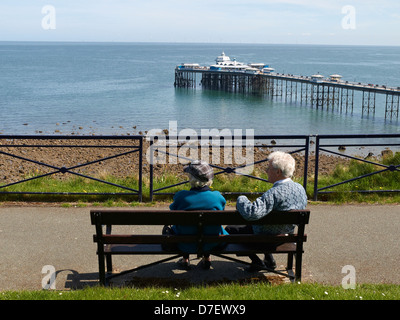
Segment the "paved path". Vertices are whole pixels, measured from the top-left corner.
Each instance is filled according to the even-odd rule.
[[[42,271],[44,266],[49,265],[56,269],[56,288],[60,290],[96,283],[98,274],[96,247],[92,240],[94,228],[90,223],[89,212],[90,208],[72,208],[29,206],[17,207],[6,207],[2,205],[0,209],[0,290],[42,289],[42,280],[45,275]],[[400,284],[400,243],[398,239],[400,220],[400,205],[355,205],[335,206],[333,205],[309,205],[311,212],[310,224],[305,228],[309,239],[305,246],[303,280],[340,285],[343,277],[342,266],[351,265],[356,269],[356,283],[391,283]],[[126,276],[124,280],[129,281],[134,276],[148,279],[152,278],[173,279],[179,281],[202,281],[245,278],[250,276],[243,271],[242,266],[233,262],[215,259],[211,270],[206,271],[195,268],[189,272],[177,270],[175,262],[170,262],[141,271],[134,275]],[[118,269],[130,269],[136,265],[150,261],[153,257],[130,257],[115,258],[114,267]],[[278,266],[285,262],[277,256]],[[194,265],[199,261],[193,260]]]

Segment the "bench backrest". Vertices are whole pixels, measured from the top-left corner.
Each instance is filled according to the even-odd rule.
[[[212,210],[191,211],[167,210],[114,210],[110,209],[100,210],[95,209],[90,211],[92,225],[100,224],[103,225],[170,225],[174,224],[185,225],[198,225],[199,223],[203,225],[257,225],[290,224],[303,225],[308,224],[310,212],[308,209],[301,210],[279,211],[273,211],[261,219],[254,221],[247,221],[235,210],[216,211]]]

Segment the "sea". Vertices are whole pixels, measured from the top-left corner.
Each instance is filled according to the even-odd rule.
[[[385,119],[385,97],[378,97],[375,113],[363,114],[360,99],[356,95],[352,111],[314,107],[264,96],[203,90],[200,85],[194,89],[179,89],[174,87],[174,71],[176,66],[182,63],[197,63],[201,65],[211,65],[222,52],[239,62],[250,63],[265,63],[280,73],[308,76],[319,73],[325,76],[340,74],[343,80],[400,87],[400,47],[362,46],[198,43],[105,43],[41,42],[0,42],[0,135],[136,135],[155,129],[168,129],[173,124],[179,130],[189,128],[200,134],[202,129],[254,130],[254,135],[374,134],[400,134],[400,118]]]

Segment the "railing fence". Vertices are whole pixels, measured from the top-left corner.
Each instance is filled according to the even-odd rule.
[[[245,176],[249,178],[269,182],[266,180],[249,173],[253,171],[251,168],[256,165],[267,161],[267,153],[255,162],[254,155],[249,159],[243,160],[242,155],[244,150],[247,157],[249,152],[255,152],[254,149],[263,150],[278,149],[284,149],[291,154],[304,152],[303,186],[307,190],[307,180],[309,149],[309,136],[302,135],[294,136],[264,136],[258,135],[253,137],[241,136],[192,136],[184,137],[179,140],[179,147],[177,139],[168,136],[164,137],[162,143],[158,140],[155,145],[153,139],[150,143],[150,201],[152,201],[155,195],[170,195],[174,192],[159,192],[190,182],[186,181],[157,188],[154,187],[154,165],[155,153],[161,153],[166,156],[179,159],[181,164],[185,164],[200,157],[191,157],[182,156],[182,152],[177,152],[178,147],[180,150],[187,148],[201,149],[206,152],[205,159],[203,153],[201,158],[210,164],[214,168],[218,170],[213,175],[230,174],[234,173],[241,176]],[[234,149],[235,158],[240,158],[239,164],[234,165],[233,161],[224,161],[224,163],[209,161],[209,149],[215,152],[216,143],[218,148],[217,154],[221,145],[224,149],[224,155],[227,148]],[[223,194],[251,194],[248,192],[244,192],[238,191],[220,192]],[[276,140],[286,142],[282,144],[276,144]],[[227,153],[232,154],[232,150]],[[241,156],[237,156],[238,152]],[[220,156],[216,157],[220,160]],[[246,169],[249,169],[248,173]]]
[[[0,194],[25,194],[58,195],[131,195],[138,196],[139,201],[142,201],[142,178],[143,138],[139,136],[130,137],[100,136],[93,137],[85,136],[0,136],[0,155],[10,161],[15,161],[20,166],[27,163],[34,164],[37,174],[30,177],[23,177],[17,181],[7,182],[0,186]],[[125,192],[69,192],[61,190],[48,192],[44,191],[2,191],[9,187],[51,176],[54,176],[61,173],[63,175],[68,174],[93,181],[123,190]],[[106,162],[110,160],[130,155],[135,153],[139,154],[138,159],[138,188],[135,189],[129,186],[122,185],[91,175],[77,171],[83,168]],[[66,160],[75,164],[63,165],[55,165],[50,163],[61,159],[34,159],[34,155],[41,151],[45,150],[43,157],[52,149],[59,149],[68,150],[71,149],[93,149],[112,150],[117,152],[104,156],[104,155],[92,160],[88,160],[84,163],[75,163],[81,159],[73,159],[67,155]],[[39,168],[42,169],[46,168],[51,171],[44,173],[40,173]],[[26,175],[32,175],[32,172],[20,172]],[[3,178],[8,174],[4,171]],[[122,144],[121,141],[128,142],[127,144]],[[28,156],[21,156],[29,152]],[[119,144],[115,144],[116,140],[120,142]],[[74,140],[74,144],[68,143]],[[32,153],[26,150],[34,150]],[[61,156],[61,152],[56,155]]]
[[[359,147],[363,148],[368,147],[378,147],[378,149],[384,147],[400,147],[400,135],[392,134],[378,135],[380,134],[367,134],[363,135],[322,135],[316,136],[316,151],[315,169],[314,188],[313,199],[318,201],[318,195],[333,193],[336,191],[324,191],[332,188],[358,180],[386,172],[396,173],[400,172],[400,164],[394,164],[386,165],[376,161],[372,161],[368,155],[364,157],[356,156],[334,151],[327,148],[344,148]],[[324,152],[336,156],[354,160],[363,163],[367,163],[384,169],[382,169],[367,173],[330,185],[319,188],[318,186],[319,180],[319,165],[320,155]],[[393,192],[400,192],[400,180],[398,180],[398,189],[394,189],[350,190],[346,192],[370,193]],[[354,142],[351,141],[357,140],[368,141],[364,143]]]
[[[189,182],[185,181],[159,187],[155,187],[155,166],[174,165],[183,167],[187,162],[200,158],[209,162],[215,169],[215,176],[235,174],[268,183],[268,181],[254,174],[252,169],[266,162],[269,153],[276,150],[283,150],[296,156],[297,165],[301,164],[300,174],[303,180],[303,187],[310,193],[308,182],[312,177],[314,185],[311,198],[316,201],[323,195],[338,192],[335,187],[346,184],[350,185],[350,190],[344,191],[364,193],[400,192],[400,186],[386,190],[380,186],[366,190],[351,189],[352,182],[384,173],[398,174],[400,170],[400,163],[386,164],[381,163],[374,157],[356,155],[373,148],[381,150],[385,148],[400,149],[400,134],[367,135],[294,135],[220,136],[199,136],[177,137],[163,136],[157,137],[135,136],[42,136],[4,135],[0,136],[0,195],[14,194],[73,195],[137,196],[139,202],[143,200],[143,181],[144,171],[149,174],[149,198],[151,202],[158,195],[169,195],[175,192],[166,190]],[[10,187],[61,174],[78,177],[114,188],[121,191],[103,192],[92,191],[70,192],[65,190],[39,191],[35,190],[21,191],[10,191]],[[376,171],[350,178],[334,184],[321,186],[321,157],[325,154],[334,157],[370,164],[376,167]],[[112,160],[120,160],[119,167],[125,169],[125,175],[137,175],[137,186],[119,184],[102,177],[95,173],[108,164]],[[72,150],[92,150],[93,159],[73,159]],[[34,158],[39,154],[51,154],[50,150],[61,150],[51,155],[57,159]],[[10,168],[19,174],[22,179],[10,178]],[[223,194],[248,194],[236,189]],[[36,170],[36,174],[31,175],[23,170]],[[90,167],[94,167],[91,172],[81,171]],[[30,164],[30,169],[26,169],[23,164]],[[146,142],[149,146],[147,150],[143,149]],[[68,153],[63,157],[58,155],[63,152]],[[344,145],[347,151],[339,151]],[[309,167],[314,161],[314,169]],[[48,172],[40,172],[44,167]],[[143,166],[144,158],[148,162]],[[354,152],[348,150],[358,148]]]

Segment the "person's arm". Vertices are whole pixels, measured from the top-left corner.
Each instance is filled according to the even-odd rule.
[[[274,199],[272,191],[267,191],[267,192],[253,202],[252,202],[245,196],[238,196],[236,207],[239,212],[245,220],[252,221],[257,220],[263,217],[269,213],[273,209],[274,205]]]
[[[173,201],[170,205],[170,207],[169,205],[170,210],[178,210],[178,200],[180,196],[181,192],[182,191],[178,191],[173,197]]]
[[[223,209],[221,210],[225,210],[226,203],[226,199],[221,195],[221,204]]]

